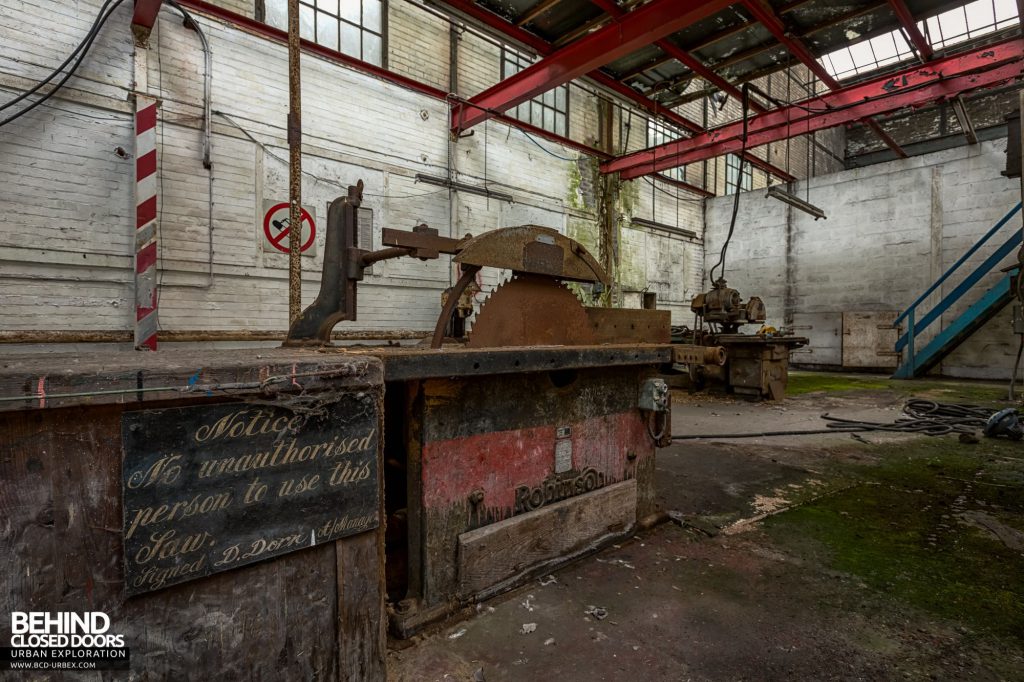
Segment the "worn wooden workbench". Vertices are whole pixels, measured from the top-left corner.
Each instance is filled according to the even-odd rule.
[[[374,357],[275,349],[209,352],[107,353],[98,358],[70,356],[11,356],[0,360],[0,607],[0,643],[8,645],[11,611],[105,612],[111,620],[110,631],[124,634],[134,674],[150,679],[384,679],[383,522],[379,457],[383,391],[381,362]],[[153,486],[150,499],[139,496],[146,470],[132,463],[151,454],[181,453],[179,435],[200,434],[193,441],[229,426],[221,440],[188,456],[238,454],[225,439],[238,435],[273,444],[268,433],[300,410],[342,404],[357,405],[364,435],[350,439],[345,456],[360,447],[367,474],[350,488],[360,496],[343,499],[370,509],[359,518],[359,533],[348,535],[342,526],[317,523],[288,542],[259,536],[295,523],[296,512],[312,518],[325,512],[315,504],[326,495],[328,468],[318,470],[288,454],[260,461],[259,480],[293,482],[317,470],[325,476],[322,495],[314,485],[299,507],[284,499],[272,505],[191,517],[183,505],[168,532],[160,523],[177,512],[158,505],[199,491],[205,481],[193,479],[187,488]],[[205,549],[171,551],[141,534],[143,547],[127,557],[125,536],[134,522],[157,539],[190,528],[221,552],[208,557]],[[342,444],[350,424],[333,412],[330,421],[309,421],[287,445],[294,450],[326,433]],[[222,476],[221,506],[242,507],[243,482],[252,478],[256,465],[239,475]],[[226,421],[239,404],[245,410],[248,435]],[[232,554],[232,539],[252,548],[253,564]],[[126,425],[134,419],[151,426],[130,438]],[[166,578],[198,563],[197,576]],[[162,560],[161,572],[146,570]],[[165,418],[160,409],[177,410]]]

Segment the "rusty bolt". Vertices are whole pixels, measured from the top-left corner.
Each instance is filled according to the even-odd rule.
[[[482,503],[484,496],[484,491],[481,489],[477,489],[472,492],[469,496],[469,503],[475,507]]]

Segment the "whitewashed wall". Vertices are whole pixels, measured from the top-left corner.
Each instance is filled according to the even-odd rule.
[[[1020,182],[1001,176],[1005,163],[1006,139],[1002,139],[814,178],[797,184],[794,192],[822,208],[829,218],[818,221],[754,190],[741,196],[736,231],[728,253],[726,278],[746,296],[757,295],[765,299],[770,323],[779,326],[797,325],[797,332],[812,337],[810,352],[798,356],[802,363],[828,366],[841,364],[842,312],[903,310],[1020,200]],[[951,376],[1008,379],[1017,349],[1009,306],[945,359],[938,371]],[[721,197],[708,202],[706,267],[716,263],[732,212],[732,197]],[[928,330],[929,336],[950,321],[1004,275],[992,273]],[[967,263],[976,266],[1022,224],[1018,215]],[[947,294],[971,268],[966,266],[941,289]],[[1013,263],[1012,254],[1003,265]]]
[[[229,116],[264,146],[255,144],[222,116],[214,116],[213,273],[208,273],[208,180],[201,162],[202,53],[197,38],[166,5],[136,75],[128,3],[124,4],[104,29],[79,74],[59,96],[0,131],[0,330],[131,330],[134,223],[131,94],[135,88],[160,97],[159,149],[160,327],[166,330],[284,330],[287,316],[287,256],[264,253],[258,244],[263,200],[287,197],[287,159],[284,124],[287,108],[286,48],[224,22],[198,15],[213,50],[213,108]],[[308,54],[303,57],[304,169],[317,176],[303,180],[303,203],[314,207],[319,225],[325,223],[327,203],[361,177],[378,235],[381,225],[406,229],[421,221],[454,236],[523,223],[544,224],[596,244],[596,212],[574,195],[578,153],[492,121],[456,143],[449,142],[447,103]],[[699,241],[633,227],[630,218],[643,217],[701,232],[702,208],[692,195],[653,194],[641,179],[630,213],[620,218],[623,289],[656,291],[682,322],[689,298],[698,290],[703,252]],[[0,102],[15,96],[54,68],[84,35],[101,0],[59,2],[0,0]],[[440,309],[439,293],[453,278],[447,257],[433,262],[401,260],[377,265],[359,290],[359,320],[341,326],[362,329],[430,329]],[[449,24],[398,0],[389,9],[388,67],[446,91],[449,83]],[[470,31],[458,40],[458,93],[470,96],[500,79],[499,49]],[[416,173],[446,176],[450,158],[454,179],[513,194],[513,204],[448,190],[413,182]],[[596,101],[574,88],[571,127],[575,139],[596,139]],[[303,301],[309,303],[317,292],[323,249],[321,231],[316,258],[304,258]],[[252,16],[251,2],[226,0],[220,5]],[[492,286],[502,275],[488,272],[484,282]]]

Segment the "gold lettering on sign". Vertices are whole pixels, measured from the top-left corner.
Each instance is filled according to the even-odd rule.
[[[378,453],[378,404],[363,393],[340,398],[328,415],[308,416],[282,412],[279,407],[236,404],[143,411],[126,417],[123,426],[125,453],[123,474],[124,548],[127,593],[132,596],[368,530],[379,524]]]
[[[197,442],[213,441],[223,438],[250,438],[259,435],[267,435],[273,433],[294,432],[304,423],[304,417],[297,415],[290,417],[273,417],[272,413],[262,409],[241,409],[223,417],[212,425],[202,425],[195,431],[194,438]]]
[[[376,429],[372,427],[366,434],[348,438],[336,436],[332,441],[302,446],[297,445],[297,439],[279,442],[274,448],[261,452],[205,460],[199,464],[198,477],[202,479],[268,469],[298,463],[312,462],[320,458],[331,458],[368,450],[372,447]],[[199,432],[208,427],[204,426],[197,429],[195,438],[199,440]]]
[[[146,567],[132,583],[133,587],[137,590],[147,590],[158,589],[164,586],[168,581],[177,582],[175,579],[191,575],[200,575],[205,567],[206,553],[191,563],[185,563],[163,568],[153,565]]]
[[[142,565],[153,559],[163,560],[180,556],[205,549],[208,544],[212,545],[212,535],[206,531],[178,538],[176,530],[172,529],[161,533],[155,533],[151,535],[149,543],[145,545],[135,553],[135,562]]]
[[[330,476],[329,483],[332,487],[365,480],[370,477],[370,464],[369,460],[365,461],[361,464],[352,465],[348,460],[336,464]]]
[[[182,456],[175,454],[162,457],[145,470],[137,471],[130,475],[127,481],[127,487],[134,489],[141,487],[148,487],[155,484],[171,484],[177,479],[181,472],[181,466],[177,463]]]
[[[148,506],[136,510],[134,517],[125,535],[126,539],[131,538],[139,527],[144,527],[153,523],[170,521],[180,518],[186,518],[200,514],[205,514],[220,511],[230,506],[232,499],[230,491],[221,493],[199,494],[187,500],[180,500],[172,504],[162,504],[158,506]]]

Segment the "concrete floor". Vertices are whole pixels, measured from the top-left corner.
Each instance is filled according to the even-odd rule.
[[[988,441],[968,446],[951,437],[925,438],[871,434],[858,441],[843,433],[813,436],[683,441],[658,453],[659,502],[675,519],[477,607],[474,616],[446,623],[412,642],[398,643],[388,656],[392,680],[638,680],[733,680],[1024,679],[1024,444]],[[998,405],[1006,389],[994,385],[941,382],[891,383],[878,377],[794,375],[790,397],[781,403],[752,403],[711,396],[674,395],[673,422],[675,435],[821,428],[820,413],[892,422],[908,393],[943,401]]]

